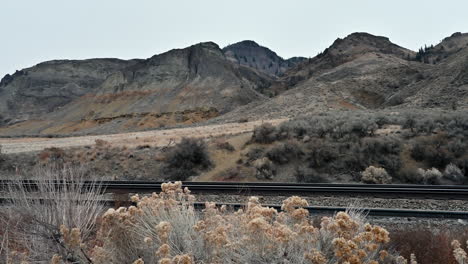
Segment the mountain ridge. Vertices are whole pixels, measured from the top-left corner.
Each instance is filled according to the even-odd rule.
[[[0,82],[0,136],[15,133],[39,134],[102,133],[109,131],[128,131],[205,121],[211,118],[238,120],[242,118],[286,117],[335,109],[367,109],[409,107],[447,107],[452,104],[464,108],[468,103],[468,64],[468,34],[456,33],[446,38],[432,49],[441,49],[444,53],[424,53],[428,56],[445,56],[436,63],[426,63],[416,60],[418,53],[392,43],[389,38],[361,32],[357,32],[335,40],[325,51],[310,59],[295,57],[285,60],[269,49],[251,40],[242,41],[223,48],[211,41],[203,42],[181,49],[173,49],[146,59],[121,60],[112,58],[81,60],[54,60],[40,63],[2,78]]]

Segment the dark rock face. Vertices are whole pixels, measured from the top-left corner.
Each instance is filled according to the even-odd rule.
[[[91,92],[97,87],[104,82],[108,75],[127,66],[135,63],[135,61],[126,61],[114,59],[93,59],[91,60],[78,61],[70,60],[52,61],[41,63],[33,67],[18,71],[11,76],[8,75],[3,78],[0,87],[0,113],[8,117],[13,120],[16,119],[21,120],[37,118],[44,114],[51,112],[79,97]]]
[[[0,114],[11,124],[27,120],[48,120],[47,124],[37,130],[46,129],[67,123],[93,119],[98,120],[109,117],[130,115],[136,113],[167,113],[202,108],[214,108],[222,114],[239,106],[264,97],[259,91],[271,84],[271,77],[228,61],[216,43],[206,42],[183,49],[177,49],[143,60],[94,59],[78,61],[61,60],[45,62],[3,78],[0,87]]]
[[[274,52],[267,48],[261,46],[255,42],[250,40],[246,40],[228,46],[222,49],[228,59],[238,64],[249,67],[273,76],[279,76],[289,69],[306,60],[306,58],[300,57],[296,57],[286,60],[279,56]]]

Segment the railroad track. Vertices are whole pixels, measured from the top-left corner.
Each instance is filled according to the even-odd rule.
[[[399,209],[377,208],[361,208],[359,209],[365,215],[377,217],[398,217],[427,218],[450,219],[468,219],[468,211],[451,211],[429,210],[417,210]],[[344,207],[335,207],[313,206],[302,207],[309,211],[310,215],[332,215],[338,212],[348,210]],[[116,207],[136,205],[136,204],[128,200],[123,201],[107,200],[101,200],[102,203],[109,207],[118,208]],[[231,210],[245,209],[245,204],[233,203],[217,203],[217,206],[225,205]],[[195,209],[201,210],[205,208],[205,203],[195,202],[193,205]],[[279,211],[282,211],[281,205],[263,204],[263,206],[274,208]],[[0,198],[0,205],[6,205],[12,201],[7,198]],[[34,200],[38,198],[30,198]],[[43,203],[45,200],[42,200]]]
[[[286,194],[290,195],[301,194],[305,195],[310,194],[340,194],[347,195],[352,194],[356,195],[381,196],[388,196],[406,198],[454,199],[468,199],[468,186],[460,185],[407,185],[397,184],[393,185],[387,184],[378,185],[366,184],[324,184],[278,183],[243,183],[221,182],[183,182],[183,187],[187,187],[194,193],[221,193],[256,194]],[[100,181],[101,184],[106,193],[148,193],[161,191],[161,182],[147,181]],[[35,189],[36,182],[32,180],[26,180],[22,183],[30,189]],[[0,190],[4,189],[11,182],[7,180],[0,180]],[[84,182],[91,186],[94,182]]]
[[[300,194],[304,195],[311,194],[341,194],[346,195],[353,194],[377,196],[407,197],[450,199],[468,199],[468,190],[467,186],[455,185],[440,185],[436,186],[420,185],[378,185],[356,184],[310,184],[288,183],[243,183],[209,182],[183,182],[183,187],[187,187],[194,193],[226,193],[247,194],[251,195],[258,194],[268,194],[275,195],[282,194],[295,195]],[[468,219],[468,211],[445,211],[423,210],[413,210],[374,208],[363,209],[364,213],[374,216],[412,217],[435,218]],[[161,182],[137,181],[102,181],[101,183],[105,193],[121,194],[140,193],[148,193],[161,191]],[[347,209],[340,207],[305,207],[312,214],[332,214]],[[104,200],[102,201],[110,206],[132,205],[128,200]],[[36,186],[36,182],[31,180],[27,180],[22,183],[33,191]],[[224,204],[233,209],[239,209],[243,207],[243,204],[228,203],[219,203],[220,206]],[[0,183],[0,190],[4,189],[11,182],[3,179]],[[203,208],[205,203],[194,203],[195,208]],[[266,205],[276,209],[281,211],[280,205]],[[3,203],[9,199],[0,197],[0,203]],[[90,182],[85,182],[85,184],[90,186],[96,183]],[[58,186],[64,183],[57,183]]]

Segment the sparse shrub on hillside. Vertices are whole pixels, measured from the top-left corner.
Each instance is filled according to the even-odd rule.
[[[416,119],[414,115],[415,114],[406,114],[408,115],[404,116],[404,121],[402,121],[403,128],[406,129],[410,129],[411,132],[414,132],[414,128],[415,128],[417,121],[416,123]]]
[[[459,158],[465,154],[468,148],[468,144],[466,140],[461,137],[457,137],[448,142],[447,146],[447,150],[452,153],[455,158]]]
[[[320,168],[324,166],[333,161],[339,157],[339,153],[336,146],[330,143],[324,142],[321,140],[315,140],[305,145],[309,152],[306,157],[307,162],[308,160],[310,168]]]
[[[423,184],[423,178],[418,171],[418,168],[414,166],[403,166],[397,173],[396,175],[400,181],[404,183],[421,184]]]
[[[314,169],[306,167],[296,167],[294,171],[294,176],[297,182],[312,183],[324,183],[329,182],[328,178],[324,175],[318,172]]]
[[[99,148],[110,147],[110,143],[108,141],[100,139],[96,139],[95,142],[96,149],[97,148]]]
[[[276,128],[272,125],[268,123],[265,123],[260,126],[256,127],[253,132],[252,138],[252,142],[257,143],[264,144],[268,144],[274,142],[277,138],[276,131],[277,133]]]
[[[65,158],[66,154],[64,150],[60,148],[52,147],[51,148],[47,148],[41,151],[38,155],[39,162],[40,161],[45,163],[52,162],[63,162]]]
[[[219,178],[223,180],[237,180],[241,177],[240,172],[241,168],[240,166],[236,166],[236,167],[226,169],[219,173],[218,172],[217,178]]]
[[[385,137],[381,138],[366,138],[356,142],[357,143],[349,143],[349,149],[343,159],[339,160],[341,170],[348,170],[361,172],[371,165],[379,166],[384,168],[392,174],[399,170],[401,166],[400,151],[401,153],[401,142],[395,138],[391,137]],[[339,153],[343,153],[342,149]]]
[[[426,118],[420,119],[416,121],[415,130],[416,130],[418,134],[422,134],[429,135],[433,133],[435,128],[436,128],[435,120],[433,118],[427,117]]]
[[[423,161],[432,166],[439,168],[443,168],[450,163],[454,163],[456,159],[456,156],[460,156],[464,154],[466,150],[458,148],[454,146],[457,139],[453,139],[455,142],[451,144],[452,140],[445,134],[440,134],[431,137],[425,138],[421,138],[416,139],[412,144],[411,155],[415,160],[419,161]],[[455,153],[451,151],[455,150]]]
[[[262,148],[254,147],[255,148],[251,148],[246,154],[246,155],[248,159],[248,163],[253,162],[253,161],[258,159],[264,156],[265,150],[266,149]]]
[[[465,176],[464,181],[465,181],[464,184],[468,184],[468,157],[466,158],[464,158],[457,160],[455,164],[456,164],[459,169],[460,167],[460,169],[464,175]]]
[[[420,176],[424,184],[431,184],[433,185],[440,184],[442,176],[442,173],[438,170],[435,168],[433,168],[426,170],[420,168],[419,170],[418,168],[418,173]]]
[[[278,144],[274,146],[270,149],[267,151],[266,156],[272,161],[278,164],[285,164],[299,158],[299,157],[303,155],[303,151],[297,143],[293,141],[286,141],[288,142]]]
[[[434,167],[442,171],[450,163],[458,165],[464,174],[466,172],[464,162],[468,148],[468,111],[462,111],[450,112],[437,110],[405,110],[397,112],[381,111],[377,112],[357,111],[341,111],[321,113],[294,119],[283,123],[276,129],[269,125],[256,130],[251,142],[270,144],[276,142],[284,143],[295,139],[305,154],[297,160],[300,166],[305,165],[331,175],[339,173],[358,174],[371,165],[384,168],[389,174],[404,182],[423,183],[420,175],[410,176],[406,167],[413,166],[404,163],[412,163],[413,159],[418,162],[420,167]],[[280,154],[280,148],[272,147],[267,157],[278,165],[287,164],[289,159]],[[409,160],[406,154],[407,149],[411,155]]]
[[[373,166],[369,166],[366,170],[362,172],[362,176],[361,179],[364,183],[377,184],[390,184],[392,181],[392,179],[388,174],[384,168],[375,167]]]
[[[254,168],[255,166],[256,171],[256,175],[255,175],[257,179],[271,179],[274,177],[275,173],[275,167],[272,161],[267,158],[268,157],[263,157],[263,158],[255,160],[253,163]]]
[[[400,169],[401,165],[400,153],[402,149],[402,144],[400,140],[395,137],[385,136],[386,137],[374,138],[367,138],[362,140],[361,148],[359,151],[360,155],[364,157],[365,163],[369,164],[377,164],[393,174]]]
[[[230,152],[236,151],[235,150],[234,146],[232,146],[229,142],[225,141],[219,141],[217,142],[216,143],[216,147],[219,149],[226,150]]]
[[[255,176],[255,174],[256,170],[254,168],[237,165],[237,166],[226,169],[216,174],[216,178],[220,179],[223,181],[239,181],[243,179]]]
[[[279,127],[279,134],[282,135],[286,135],[289,137],[291,137],[299,139],[303,137],[309,133],[308,128],[308,123],[303,120],[299,120],[295,121],[283,122]]]
[[[205,142],[199,139],[189,138],[183,138],[180,143],[173,147],[165,156],[165,165],[163,170],[169,179],[186,180],[188,177],[196,175],[200,171],[210,168],[212,164]]]
[[[451,163],[448,165],[447,165],[445,169],[443,174],[444,176],[445,177],[453,181],[458,183],[462,183],[464,179],[464,177],[463,173],[455,164]]]

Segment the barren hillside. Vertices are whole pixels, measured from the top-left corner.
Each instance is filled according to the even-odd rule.
[[[275,119],[333,110],[421,108],[441,108],[445,109],[466,108],[468,104],[468,34],[456,33],[434,46],[415,52],[394,44],[388,38],[364,33],[353,33],[342,39],[338,38],[326,49],[314,58],[305,60],[299,57],[285,60],[269,49],[251,41],[242,41],[221,49],[213,42],[200,43],[183,49],[175,49],[144,60],[133,60],[99,59],[79,61],[58,61],[46,62],[4,77],[0,83],[0,135],[14,136],[43,135],[91,135],[130,132],[207,122],[211,123],[234,122],[241,120]]]

